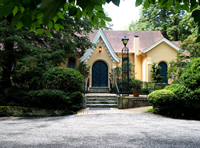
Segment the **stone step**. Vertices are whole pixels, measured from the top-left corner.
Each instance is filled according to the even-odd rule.
[[[86,94],[86,98],[85,99],[86,107],[111,107],[116,108],[118,107],[117,102],[117,95],[113,94],[105,93],[88,93],[90,94]]]
[[[87,104],[116,104],[118,103],[114,100],[115,101],[102,100],[104,101],[100,100],[102,101],[98,100],[94,100],[96,101],[87,101]]]
[[[97,101],[95,100],[104,101],[116,101],[117,99],[117,97],[115,96],[87,96],[87,101]]]
[[[101,108],[106,107],[110,107],[117,108],[119,106],[116,104],[87,104],[86,107],[103,107]]]
[[[103,93],[105,94],[100,93],[102,94],[99,93],[93,94],[89,93],[91,94],[86,94],[86,107],[112,107],[116,108],[118,107],[117,102],[117,95],[113,94],[109,94]]]
[[[107,87],[90,87],[89,90],[90,93],[109,93],[110,91],[111,90]]]

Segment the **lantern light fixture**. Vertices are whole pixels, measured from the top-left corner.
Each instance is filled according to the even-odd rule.
[[[99,48],[99,54],[102,50],[102,47],[100,45]]]
[[[126,37],[122,38],[122,43],[123,41],[124,46],[126,46],[129,40],[130,39],[125,36]]]

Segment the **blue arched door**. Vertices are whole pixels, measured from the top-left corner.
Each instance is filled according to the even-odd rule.
[[[92,67],[92,87],[108,87],[108,67],[106,63],[102,61],[98,61],[94,63]]]
[[[160,62],[159,65],[161,67],[161,71],[160,72],[161,76],[163,76],[162,81],[162,83],[167,83],[168,85],[168,80],[167,75],[168,65],[164,62]]]

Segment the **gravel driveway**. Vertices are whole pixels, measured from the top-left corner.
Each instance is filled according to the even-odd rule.
[[[9,147],[54,147],[58,148],[63,147],[78,147],[82,148],[99,147],[116,147],[124,148],[122,147],[138,148],[163,148],[167,147],[194,148],[200,147],[200,121],[173,119],[146,113],[133,113],[131,114],[108,114],[86,115],[74,115],[59,117],[31,118],[2,117],[0,119],[0,148]]]

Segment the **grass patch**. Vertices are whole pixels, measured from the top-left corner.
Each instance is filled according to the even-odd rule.
[[[152,107],[151,109],[147,109],[148,114],[149,113],[153,113],[156,114],[157,113],[156,110],[155,111]]]

